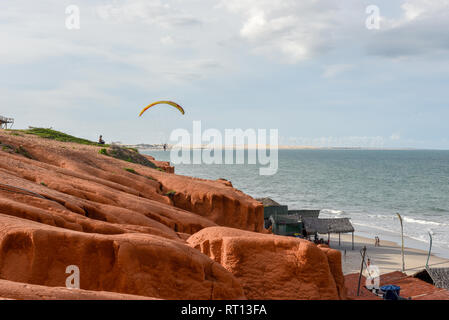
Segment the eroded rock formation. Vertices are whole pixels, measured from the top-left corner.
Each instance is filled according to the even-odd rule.
[[[260,203],[233,187],[231,183],[223,179],[212,181],[176,175],[169,163],[159,162],[150,156],[141,157],[137,155],[124,160],[109,155],[101,147],[49,140],[18,132],[0,130],[0,298],[24,299],[132,299],[136,297],[158,299],[222,299],[287,298],[292,299],[345,298],[340,258],[333,250],[321,249],[306,241],[263,234],[268,232],[263,227],[263,208]],[[67,277],[66,268],[71,264],[80,268],[80,290],[68,291],[64,288]],[[126,158],[129,152],[125,151],[119,154]]]
[[[341,259],[339,251],[327,248],[323,249],[306,240],[289,237],[257,233],[223,227],[208,227],[191,236],[187,241],[192,246],[221,264],[237,278],[242,284],[247,299],[346,299],[344,284],[343,275],[341,271]]]

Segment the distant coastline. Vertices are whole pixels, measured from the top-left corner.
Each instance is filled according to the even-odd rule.
[[[276,147],[280,150],[374,150],[379,151],[383,150],[388,151],[413,151],[428,150],[432,150],[447,151],[444,149],[422,149],[401,147],[381,148],[375,147],[371,148],[367,147],[328,147],[306,146],[285,145],[281,145]],[[136,148],[142,150],[164,150],[164,144],[147,144],[143,143],[137,144],[132,144],[112,143],[123,147]],[[257,149],[257,146],[253,145],[237,145],[233,146],[223,146],[222,150],[234,149],[241,150],[241,149],[248,150]],[[193,145],[185,148],[188,149],[195,150],[202,149],[206,149],[209,147],[206,145]],[[167,148],[168,150],[172,149],[174,145],[167,144]],[[266,145],[266,149],[270,149],[270,145]]]

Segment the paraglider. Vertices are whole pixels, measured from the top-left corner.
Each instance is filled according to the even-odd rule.
[[[183,108],[178,104],[174,102],[170,101],[158,101],[153,103],[152,103],[147,106],[140,112],[139,117],[143,115],[143,113],[149,109],[150,108],[156,105],[161,104],[167,104],[172,106],[179,110],[184,116],[185,112]]]

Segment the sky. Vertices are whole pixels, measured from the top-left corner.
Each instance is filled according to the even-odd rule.
[[[125,143],[166,143],[173,129],[182,128],[192,131],[192,121],[201,120],[203,129],[279,129],[280,145],[449,149],[449,0],[300,0],[72,0],[1,0],[0,8],[0,115],[16,118],[14,128],[49,127],[94,141],[101,133],[107,142],[118,141]],[[138,117],[140,110],[151,102],[165,99],[176,101],[187,110],[183,117],[175,108],[159,106]],[[67,21],[73,22],[73,11],[65,11],[71,4],[79,8],[79,29],[67,28]],[[372,19],[374,12],[366,8],[375,5],[380,19]]]

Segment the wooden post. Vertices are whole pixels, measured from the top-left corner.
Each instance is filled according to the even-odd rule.
[[[428,263],[430,258],[432,245],[432,236],[430,232],[428,232],[430,238],[430,242],[428,255],[426,263],[426,270],[428,267]]]
[[[352,250],[354,250],[354,232],[352,232]]]
[[[339,235],[339,248],[341,245],[341,238],[340,237],[341,233],[337,234]]]
[[[404,273],[405,269],[404,250],[404,242],[403,227],[403,223],[401,215],[398,213],[396,213],[399,218],[401,227],[401,234],[402,244],[401,248],[402,256],[402,270]]]
[[[360,289],[360,285],[363,269],[365,257],[366,251],[366,246],[364,246],[362,250],[363,251],[362,256],[361,268],[360,271],[358,283],[357,296],[359,296]]]

